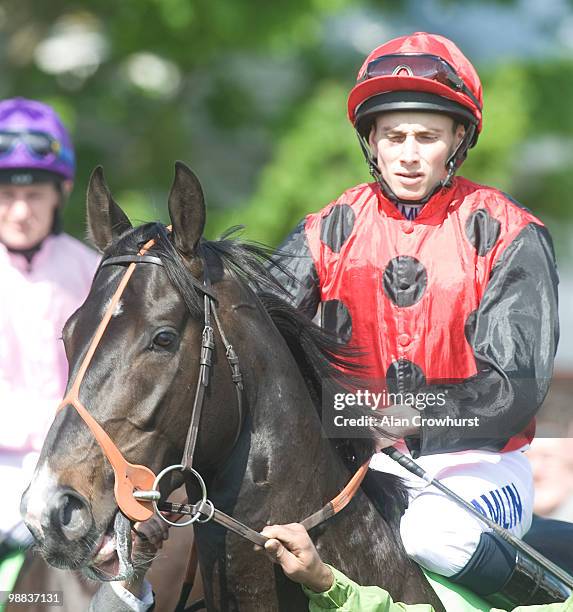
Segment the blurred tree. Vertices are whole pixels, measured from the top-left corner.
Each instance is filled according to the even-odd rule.
[[[3,77],[0,87],[0,96],[22,95],[51,102],[61,111],[73,131],[78,151],[78,186],[67,212],[67,222],[76,233],[83,226],[82,192],[90,170],[100,162],[107,168],[111,184],[129,190],[126,200],[130,214],[137,219],[164,215],[165,193],[171,179],[173,161],[180,157],[198,169],[213,206],[221,206],[252,191],[255,173],[271,150],[271,133],[294,102],[304,95],[306,75],[296,58],[319,43],[324,16],[342,9],[352,0],[284,0],[271,3],[261,0],[212,2],[205,0],[87,0],[80,5],[64,0],[43,3],[32,0],[5,0],[0,7],[0,67]],[[272,89],[284,99],[273,100]]]
[[[305,105],[300,107],[293,125],[276,145],[272,161],[262,170],[257,190],[246,207],[217,215],[212,225],[214,232],[222,230],[225,225],[246,224],[248,238],[275,244],[306,214],[319,209],[362,176],[366,176],[366,168],[355,136],[345,116],[347,90],[339,84],[325,81],[314,93],[312,97]]]
[[[116,195],[134,221],[165,217],[165,201],[174,159],[182,159],[194,167],[203,182],[209,204],[209,231],[212,235],[235,223],[247,223],[249,236],[276,244],[306,212],[319,209],[348,186],[370,179],[354,135],[345,117],[346,96],[363,55],[359,32],[369,39],[386,37],[385,16],[399,16],[408,4],[385,0],[278,0],[272,4],[262,0],[121,0],[86,0],[79,5],[66,0],[5,0],[0,7],[0,96],[24,95],[54,103],[74,132],[79,162],[77,187],[65,216],[68,229],[81,236],[84,225],[83,194],[90,170],[97,164],[103,164]],[[485,93],[485,126],[478,147],[471,152],[462,172],[470,178],[505,189],[536,212],[559,219],[570,216],[572,142],[573,62],[567,59],[537,62],[524,61],[481,67]]]

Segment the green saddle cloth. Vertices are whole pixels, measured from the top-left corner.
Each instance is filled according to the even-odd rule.
[[[426,577],[442,602],[447,612],[469,612],[480,611],[489,612],[492,606],[468,589],[460,585],[454,584],[445,577],[426,570],[424,570]]]

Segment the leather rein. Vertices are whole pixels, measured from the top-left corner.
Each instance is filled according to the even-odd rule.
[[[180,527],[196,522],[205,523],[212,520],[257,545],[264,546],[268,538],[216,508],[207,496],[207,489],[204,479],[192,466],[206,390],[209,385],[212,365],[212,356],[215,348],[213,320],[223,343],[236,391],[239,416],[239,424],[234,444],[238,439],[243,421],[243,381],[237,354],[224,333],[216,310],[217,300],[212,291],[205,263],[203,284],[190,277],[195,288],[204,295],[204,326],[202,334],[200,365],[190,424],[181,463],[164,468],[157,476],[147,466],[131,464],[127,461],[108,435],[88,411],[79,399],[80,387],[95,352],[138,263],[147,263],[163,266],[162,259],[147,253],[156,242],[153,238],[147,242],[136,255],[126,255],[107,258],[100,264],[100,268],[112,265],[124,265],[128,266],[91,341],[71,388],[58,407],[58,411],[72,405],[89,428],[113,468],[115,478],[114,491],[116,501],[122,513],[132,521],[145,521],[155,513],[169,525]],[[159,485],[163,477],[173,471],[181,471],[185,475],[193,475],[199,484],[202,497],[194,504],[180,504],[162,500]],[[307,531],[317,526],[341,511],[352,499],[366,475],[368,467],[367,461],[358,470],[339,494],[319,510],[302,521]],[[161,511],[190,517],[185,522],[172,522]]]

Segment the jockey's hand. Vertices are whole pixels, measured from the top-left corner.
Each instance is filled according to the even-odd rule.
[[[295,582],[303,584],[315,592],[324,592],[332,586],[334,579],[332,571],[322,561],[316,549],[305,528],[299,523],[292,524],[268,526],[263,529],[262,534],[270,538],[265,544],[264,551],[271,560],[280,565],[286,576]],[[256,546],[255,550],[262,550],[261,547]]]
[[[384,416],[395,419],[398,424],[394,425],[380,426],[392,435],[392,437],[385,437],[382,431],[379,431],[379,436],[376,442],[376,451],[378,452],[385,448],[395,445],[397,441],[409,437],[419,437],[420,433],[420,424],[416,425],[414,417],[419,417],[420,411],[411,406],[405,405],[394,405],[377,412],[378,417]]]

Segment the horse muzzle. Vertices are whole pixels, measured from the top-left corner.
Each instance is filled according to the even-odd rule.
[[[81,494],[69,487],[49,486],[36,480],[26,489],[21,502],[21,513],[24,521],[34,538],[45,559],[52,565],[65,568],[77,568],[86,563],[90,553],[90,542],[93,543],[96,530],[94,518],[89,503]]]

